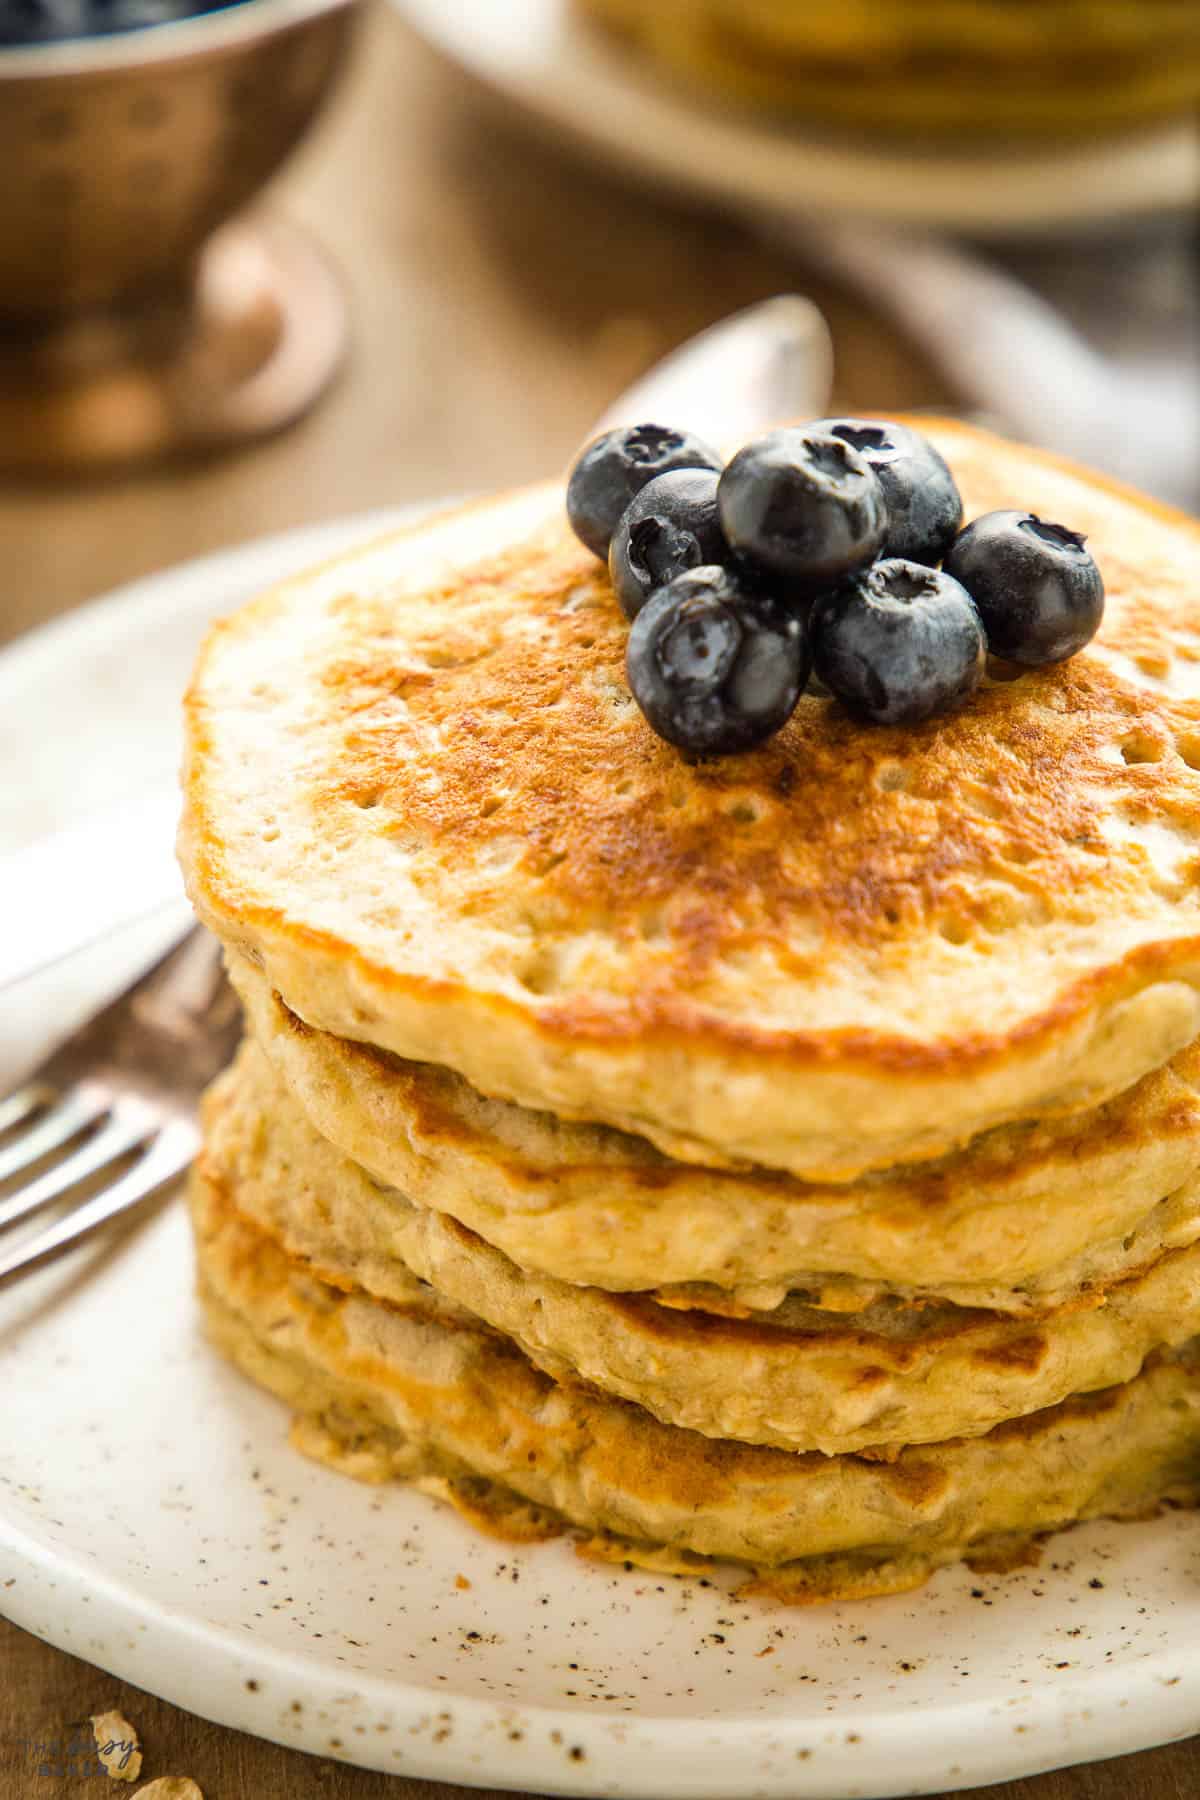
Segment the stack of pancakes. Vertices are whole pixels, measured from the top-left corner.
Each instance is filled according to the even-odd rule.
[[[1068,135],[1117,129],[1189,110],[1200,101],[1200,16],[1194,0],[682,0],[680,0],[576,0],[582,11],[630,43],[664,69],[721,94],[821,121],[872,132],[954,137]]]
[[[808,694],[785,730],[753,753],[693,766],[653,735],[630,698],[621,668],[626,628],[605,573],[569,536],[560,487],[543,487],[443,516],[269,592],[212,633],[189,693],[182,856],[195,905],[222,939],[247,1018],[246,1045],[208,1099],[206,1150],[192,1182],[201,1297],[213,1336],[247,1372],[291,1404],[299,1446],[360,1478],[417,1480],[490,1528],[521,1536],[570,1529],[593,1551],[667,1567],[730,1559],[786,1597],[896,1591],[953,1558],[1010,1558],[1054,1526],[1200,1496],[1200,527],[1046,457],[956,425],[927,428],[957,475],[969,515],[1013,505],[1086,531],[1109,588],[1101,636],[1070,664],[1033,673],[998,667],[964,713],[903,730],[860,726],[829,698]]]

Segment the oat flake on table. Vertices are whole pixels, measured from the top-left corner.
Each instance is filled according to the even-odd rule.
[[[91,1716],[91,1723],[100,1762],[111,1779],[132,1782],[138,1778],[143,1763],[136,1729],[116,1710]]]

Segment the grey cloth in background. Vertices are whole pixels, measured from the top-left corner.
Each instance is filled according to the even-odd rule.
[[[958,390],[964,410],[985,415],[997,428],[1079,459],[1174,503],[1200,512],[1200,266],[1196,230],[1180,222],[1146,225],[1107,237],[1070,237],[985,252],[941,237],[852,222],[774,218],[767,231],[869,298],[901,327]]]
[[[1178,444],[1180,467],[1164,469],[1151,485],[1161,496],[1200,511],[1200,213],[1195,231],[1172,224],[1149,227],[1112,242],[1085,242],[1011,252],[1004,260],[1008,269],[1049,302],[1088,345],[1110,363],[1123,385],[1128,410],[1113,421],[1113,431],[1130,437],[1135,455],[1154,471],[1164,458],[1152,448],[1155,427],[1167,422],[1166,451]],[[1090,460],[1105,467],[1105,446],[1099,445]]]

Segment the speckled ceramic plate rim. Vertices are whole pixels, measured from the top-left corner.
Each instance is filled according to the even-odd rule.
[[[1176,1516],[1142,1527],[1095,1527],[1059,1540],[1086,1569],[1092,1543],[1119,1562],[1145,1532],[1162,1539],[1166,1570],[1178,1570],[1180,1618],[1172,1623],[1170,1647],[1066,1680],[998,1690],[870,1715],[848,1703],[838,1718],[754,1718],[715,1705],[698,1716],[604,1715],[578,1707],[499,1702],[341,1668],[312,1650],[302,1655],[243,1640],[184,1607],[164,1605],[153,1591],[153,1570],[143,1585],[117,1581],[78,1554],[39,1537],[0,1491],[0,1608],[19,1625],[196,1713],[316,1753],[330,1755],[329,1722],[370,1717],[375,1734],[336,1753],[363,1766],[396,1769],[392,1746],[403,1743],[403,1773],[547,1792],[671,1796],[795,1796],[797,1800],[836,1800],[924,1792],[1008,1779],[1054,1766],[1128,1752],[1188,1735],[1200,1726],[1200,1598],[1195,1517]],[[113,656],[166,618],[185,658],[204,621],[261,583],[404,517],[383,514],[282,535],[145,580],[24,638],[0,658],[0,719],[37,720],[68,658],[84,671],[99,656]],[[119,1255],[158,1291],[177,1296],[191,1284],[185,1224],[177,1209]],[[847,1609],[853,1618],[920,1616],[937,1592],[954,1617],[956,1572],[947,1572],[923,1596]],[[996,1591],[1031,1659],[1045,1646],[1012,1583]],[[269,1685],[304,1697],[308,1711],[285,1727],[266,1714],[256,1692]],[[550,1545],[541,1562],[573,1583],[606,1580]],[[134,1423],[123,1446],[135,1470],[146,1460]],[[0,820],[0,848],[28,835],[11,816]],[[450,1723],[440,1744],[425,1729],[433,1706]],[[67,815],[89,803],[85,787],[58,806]],[[778,1615],[802,1632],[820,1613]],[[480,1541],[454,1521],[469,1557]],[[244,1402],[250,1410],[274,1404],[247,1389]],[[147,1351],[158,1327],[153,1306],[145,1323]],[[564,1739],[582,1751],[578,1764],[564,1760]],[[176,689],[158,695],[163,707],[175,708]]]
[[[2,1608],[15,1623],[76,1655],[80,1646],[54,1629],[39,1580],[55,1580],[55,1605],[86,1613],[89,1631],[109,1637],[102,1665],[121,1678],[216,1722],[327,1757],[330,1719],[344,1729],[355,1713],[387,1719],[384,1745],[350,1757],[357,1765],[442,1781],[561,1794],[629,1796],[629,1800],[785,1800],[875,1800],[940,1792],[952,1768],[956,1786],[982,1785],[1130,1752],[1127,1709],[1142,1706],[1137,1747],[1146,1748],[1191,1735],[1200,1723],[1200,1667],[1180,1675],[1178,1654],[1151,1659],[1138,1683],[1124,1670],[1034,1700],[1020,1715],[1022,1748],[1001,1756],[994,1741],[995,1708],[986,1701],[889,1718],[873,1742],[869,1721],[855,1721],[854,1751],[805,1769],[796,1753],[811,1754],[821,1735],[811,1726],[733,1718],[608,1720],[576,1710],[503,1706],[355,1676],[355,1711],[346,1715],[347,1677],[259,1648],[249,1657],[236,1638],[158,1608],[148,1598],[47,1553],[0,1518],[0,1572],[26,1578],[24,1597]],[[305,1695],[311,1712],[306,1727],[294,1733],[272,1730],[246,1684],[248,1677]],[[452,1723],[450,1746],[409,1748],[402,1772],[388,1762],[391,1741],[428,1716],[433,1705]],[[585,1751],[585,1768],[576,1773],[550,1741],[553,1733]],[[525,1732],[526,1752],[514,1754],[509,1737],[515,1720]],[[480,1764],[503,1746],[503,1766]],[[1085,1728],[1088,1742],[1083,1754],[1076,1734]]]
[[[1086,145],[1007,153],[924,153],[843,142],[730,106],[710,105],[638,68],[632,57],[571,17],[569,0],[512,0],[502,9],[489,0],[392,0],[407,20],[442,56],[555,132],[643,177],[745,209],[883,219],[893,223],[954,229],[985,237],[1017,233],[1042,234],[1194,208],[1200,187],[1200,130],[1185,122]]]

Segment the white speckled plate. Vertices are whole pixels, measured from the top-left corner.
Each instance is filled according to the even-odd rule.
[[[819,216],[882,219],[892,223],[962,230],[979,236],[1058,232],[1065,226],[1099,225],[1158,212],[1194,212],[1200,190],[1200,127],[1185,121],[1091,144],[970,152],[910,150],[824,135],[735,106],[715,104],[656,77],[630,54],[575,18],[568,0],[454,0],[392,0],[399,10],[440,53],[544,126],[633,173],[743,208],[793,213],[811,207]]]
[[[728,1588],[585,1565],[561,1542],[515,1553],[476,1535],[445,1508],[408,1490],[360,1487],[304,1461],[287,1447],[285,1414],[213,1355],[195,1327],[187,1224],[177,1202],[85,1247],[0,1296],[0,1607],[24,1627],[195,1712],[304,1749],[387,1770],[555,1793],[837,1799],[940,1791],[1145,1747],[1200,1728],[1200,1517],[1174,1514],[1139,1526],[1097,1527],[1059,1537],[1039,1570],[999,1579],[951,1569],[914,1597],[801,1612],[731,1599]],[[0,767],[22,773],[0,790],[0,852],[111,800],[117,791],[168,779],[175,760],[178,693],[204,620],[272,577],[366,531],[363,520],[258,545],[141,584],[25,640],[0,658]],[[151,948],[154,930],[141,928],[23,991],[0,995],[0,1081]]]

